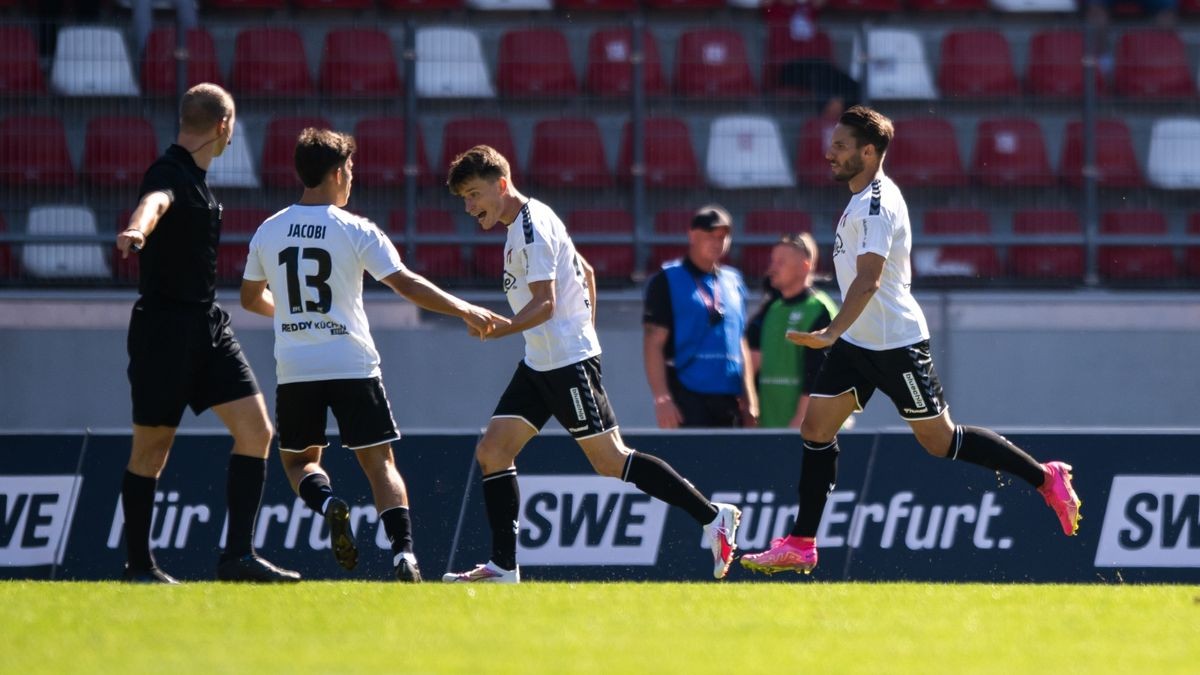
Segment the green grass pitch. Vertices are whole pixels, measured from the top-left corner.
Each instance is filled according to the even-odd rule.
[[[790,584],[527,583],[517,586],[316,582],[277,587],[195,583],[174,587],[131,586],[113,583],[0,582],[0,673],[390,673],[876,673],[1200,673],[1200,589],[1191,586],[906,584],[814,583],[806,580]]]

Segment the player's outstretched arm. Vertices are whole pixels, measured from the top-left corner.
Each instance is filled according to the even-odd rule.
[[[865,253],[858,256],[856,267],[856,276],[845,294],[842,308],[827,327],[808,333],[789,331],[785,334],[786,338],[795,344],[816,349],[823,349],[832,345],[860,316],[873,296],[878,291],[886,257],[873,253]]]
[[[126,228],[117,235],[116,246],[121,253],[122,259],[127,258],[131,249],[136,250],[142,248],[160,220],[172,203],[172,198],[169,193],[161,191],[156,191],[145,194],[131,216]]]
[[[268,317],[273,319],[275,306],[272,293],[268,288],[268,282],[264,280],[258,281],[243,279],[240,294],[241,306],[248,311]]]
[[[461,318],[475,331],[489,332],[498,324],[507,320],[483,308],[472,304],[444,291],[421,275],[404,268],[380,280],[396,292],[423,309]]]

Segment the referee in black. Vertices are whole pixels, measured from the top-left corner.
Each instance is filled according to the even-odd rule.
[[[127,342],[133,418],[132,452],[121,489],[127,554],[124,578],[132,582],[179,583],[157,567],[149,543],[156,486],[186,406],[198,414],[211,407],[230,431],[235,442],[228,466],[227,496],[228,508],[227,544],[217,567],[217,578],[224,581],[277,582],[299,581],[300,574],[279,568],[255,554],[252,539],[266,476],[266,463],[273,432],[258,384],[231,329],[229,316],[215,301],[216,261],[223,209],[206,184],[206,170],[231,142],[235,121],[235,104],[230,94],[218,85],[203,82],[187,90],[180,103],[180,130],[175,143],[148,169],[142,181],[140,202],[124,231],[118,233],[116,245],[123,257],[140,250],[139,298],[133,308]]]

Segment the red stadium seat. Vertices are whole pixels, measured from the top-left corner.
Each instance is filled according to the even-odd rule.
[[[549,188],[603,188],[612,186],[613,179],[605,159],[604,146],[599,130],[594,120],[590,118],[543,119],[535,125],[528,171],[532,182],[536,185]]]
[[[798,60],[821,60],[832,62],[834,57],[831,40],[825,32],[818,30],[808,39],[796,39],[793,34],[792,25],[793,11],[778,10],[785,5],[774,5],[768,9],[766,14],[767,34],[763,67],[762,87],[764,91],[774,91],[780,88],[779,80],[780,70],[784,64]]]
[[[1196,95],[1196,86],[1190,68],[1185,45],[1175,31],[1167,29],[1130,30],[1122,35],[1115,50],[1114,89],[1117,95],[1142,98],[1171,97],[1190,97]]]
[[[159,154],[158,142],[154,129],[148,120],[138,117],[94,117],[87,124],[82,163],[82,173],[90,184],[101,186],[138,187],[146,170]]]
[[[263,222],[273,214],[270,210],[254,208],[235,208],[226,210],[222,215],[222,240],[218,248],[217,261],[217,278],[220,283],[240,284],[248,255],[248,241],[232,241],[230,235],[240,235],[239,238],[252,236]]]
[[[1195,279],[1200,279],[1200,239],[1193,245],[1185,248],[1185,274]],[[1187,227],[1187,233],[1190,235],[1196,235],[1200,236],[1200,213],[1194,213],[1189,216]]]
[[[398,117],[361,118],[356,125],[354,133],[357,143],[354,165],[355,182],[367,187],[403,187],[406,181],[405,164],[407,155],[406,136],[406,119]],[[431,172],[421,129],[418,123],[416,127],[416,141],[417,183],[424,186],[432,185],[436,182]]]
[[[1131,245],[1107,245],[1098,247],[1098,266],[1100,275],[1106,279],[1113,280],[1168,279],[1178,276],[1178,271],[1172,249],[1168,245],[1135,244]],[[1163,213],[1152,210],[1106,211],[1101,217],[1100,234],[1122,234],[1155,236],[1167,234],[1167,222]]]
[[[1084,82],[1083,56],[1084,52],[1084,34],[1077,30],[1046,30],[1035,33],[1030,40],[1029,57],[1026,81],[1029,92],[1037,96],[1078,98],[1083,96]],[[1095,76],[1098,94],[1104,91],[1103,78],[1097,68]]]
[[[374,8],[375,0],[291,0],[293,6],[297,9],[323,9],[356,10],[370,9]]]
[[[914,268],[917,273],[926,276],[963,276],[979,278],[993,278],[1002,276],[1003,269],[995,248],[991,244],[975,245],[955,245],[921,247],[932,254],[928,256],[929,268],[923,271],[917,261],[927,258],[925,253],[914,253]],[[976,209],[931,209],[925,213],[922,231],[924,235],[952,235],[988,237],[992,230],[987,212]]]
[[[574,96],[578,91],[578,84],[573,67],[566,38],[560,31],[552,29],[523,29],[506,31],[500,41],[497,74],[497,82],[501,95],[511,97],[545,97]]]
[[[1096,120],[1096,135],[1091,142],[1095,148],[1096,166],[1099,173],[1097,179],[1099,185],[1107,187],[1141,187],[1145,184],[1135,155],[1130,129],[1121,118]],[[1083,123],[1075,119],[1069,123],[1066,130],[1066,138],[1063,148],[1060,173],[1065,182],[1077,187],[1083,184]]]
[[[464,0],[379,0],[380,8],[402,11],[441,11],[462,9],[464,6]]]
[[[830,11],[852,12],[889,13],[902,11],[901,0],[830,0],[827,6]]]
[[[759,235],[772,235],[776,240],[786,234],[795,234],[801,232],[812,232],[812,221],[809,213],[802,211],[774,210],[757,210],[746,213],[743,226],[739,229],[738,234]],[[749,277],[764,276],[769,265],[771,251],[776,243],[742,245],[739,267],[744,274]]]
[[[702,185],[699,169],[687,125],[677,117],[645,118],[644,134],[645,184],[652,188],[694,188]],[[624,125],[618,168],[618,176],[624,185],[631,182],[633,154],[631,121]]]
[[[11,187],[59,187],[75,185],[75,173],[68,150],[63,122],[58,117],[38,116],[13,116],[3,120],[0,124],[0,182]]]
[[[988,0],[907,0],[906,4],[909,10],[915,12],[931,12],[935,11],[958,12],[970,12],[977,11],[982,12],[988,10]]]
[[[992,30],[959,30],[946,33],[941,44],[941,58],[938,75],[938,85],[943,96],[992,97],[1019,95],[1019,88],[1013,65],[1011,52],[1007,39],[1000,32]]]
[[[205,9],[284,9],[286,6],[286,0],[206,0],[205,5]]]
[[[1042,132],[1036,120],[1021,118],[993,118],[981,120],[978,124],[972,169],[972,173],[981,184],[990,187],[1042,187],[1052,185],[1055,179],[1048,161]]]
[[[832,183],[831,169],[825,155],[829,148],[833,130],[836,125],[836,119],[832,121],[817,117],[806,120],[799,135],[795,168],[798,179],[807,185],[828,186]],[[888,174],[892,174],[892,159],[889,155]]]
[[[588,46],[588,62],[585,78],[585,89],[590,93],[602,96],[629,96],[632,90],[632,66],[629,59],[631,51],[632,32],[629,28],[600,29],[591,36]],[[643,61],[643,82],[644,92],[649,95],[661,95],[668,92],[656,40],[650,31],[645,30],[642,37]]]
[[[231,84],[236,94],[254,96],[306,96],[314,91],[300,35],[295,30],[284,28],[249,28],[241,31],[236,37],[231,75]]]
[[[305,128],[310,127],[332,129],[332,125],[323,117],[276,117],[269,122],[265,134],[261,172],[263,184],[268,187],[297,189],[301,187],[294,165],[294,151],[299,134]],[[357,179],[362,180],[359,167],[362,147],[355,157],[355,174]]]
[[[632,12],[637,9],[638,0],[557,0],[555,4],[556,8],[565,11],[601,11],[624,12]]]
[[[1084,275],[1085,263],[1085,251],[1081,244],[1052,244],[1046,245],[1020,244],[1010,247],[1010,262],[1013,273],[1017,278],[1048,280],[1070,280],[1081,281]],[[1065,210],[1059,211],[1045,211],[1027,210],[1014,213],[1012,228],[1014,235],[1082,235],[1082,228],[1077,212]]]
[[[448,121],[443,129],[441,158],[437,166],[444,171],[458,154],[477,145],[488,145],[496,149],[508,160],[512,177],[518,180],[520,176],[517,155],[510,128],[506,118],[484,118],[461,118]]]
[[[176,96],[177,64],[175,57],[176,29],[163,27],[150,32],[145,49],[141,72],[143,91],[149,95]],[[213,38],[207,30],[197,28],[189,31],[187,39],[188,53],[188,66],[187,87],[203,82],[222,83]]]
[[[38,61],[38,50],[36,40],[32,32],[24,26],[0,26],[0,95],[42,94],[46,92],[44,76]]]
[[[693,210],[669,210],[658,212],[655,216],[653,226],[655,235],[664,235],[679,243],[656,244],[651,247],[648,271],[652,273],[660,269],[663,263],[686,255],[687,249],[688,234],[694,214]]]
[[[447,243],[416,243],[414,250],[415,259],[407,259],[405,250],[406,218],[404,210],[396,209],[391,212],[389,220],[390,231],[401,240],[396,244],[407,267],[422,275],[436,279],[447,279],[460,278],[468,275],[461,244]],[[452,215],[449,211],[437,209],[419,209],[417,213],[415,232],[417,235],[450,234],[458,234]]]
[[[8,243],[0,242],[0,281],[5,281],[12,280],[18,277],[20,271],[17,259],[13,254],[11,246]],[[7,232],[7,224],[2,214],[0,214],[0,234]]]
[[[1179,5],[1179,11],[1184,15],[1200,15],[1200,0],[1180,0]]]
[[[695,97],[727,97],[750,96],[756,94],[756,88],[750,68],[745,45],[740,33],[735,30],[719,29],[699,29],[684,32],[680,37],[677,48],[674,87],[677,94]]]
[[[472,245],[472,266],[476,280],[490,286],[501,286],[504,272],[504,260],[503,256],[506,233],[506,228],[499,225],[479,234],[478,241],[485,242]]]
[[[625,210],[613,209],[611,210],[577,210],[570,213],[566,225],[580,255],[586,259],[592,266],[598,279],[621,280],[628,281],[634,272],[635,264],[635,254],[631,243],[634,227],[632,215]],[[603,243],[588,243],[579,241],[590,234],[619,235],[627,239],[626,243],[607,242]]]
[[[954,129],[948,121],[940,118],[924,117],[895,120],[895,135],[887,153],[886,172],[902,187],[955,187],[967,184],[967,177],[963,167]]]
[[[372,29],[341,29],[328,32],[325,39],[320,75],[320,87],[323,93],[330,95],[363,97],[361,96],[400,97],[403,92],[391,41],[387,34],[380,30]]]

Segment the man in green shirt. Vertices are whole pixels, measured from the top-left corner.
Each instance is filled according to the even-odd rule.
[[[768,301],[752,320],[747,330],[747,336],[757,377],[760,411],[759,426],[765,428],[800,428],[809,399],[808,393],[825,358],[825,351],[796,346],[784,337],[788,331],[810,332],[828,326],[838,308],[828,294],[811,287],[817,260],[817,249],[814,239],[807,233],[785,236],[772,249],[767,275],[778,296]]]

